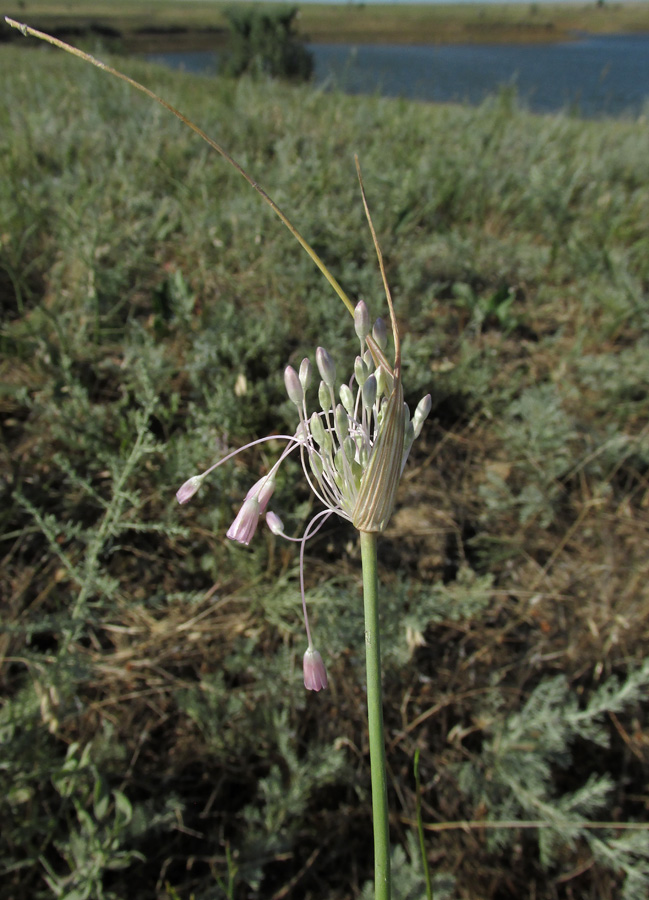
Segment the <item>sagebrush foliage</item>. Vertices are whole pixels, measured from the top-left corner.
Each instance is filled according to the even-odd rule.
[[[615,859],[615,868],[624,875],[621,896],[628,900],[639,900],[649,890],[649,832],[615,832],[614,823],[606,830],[592,831],[588,824],[606,809],[615,790],[614,773],[606,770],[582,775],[573,791],[560,791],[557,787],[566,771],[575,770],[577,754],[584,755],[589,744],[607,750],[610,746],[610,735],[606,725],[608,717],[638,703],[645,696],[649,675],[649,665],[646,661],[643,666],[631,671],[623,681],[614,675],[594,690],[584,707],[564,676],[542,681],[534,690],[521,709],[503,718],[496,710],[485,711],[484,742],[479,759],[461,765],[458,775],[459,785],[475,805],[489,811],[489,817],[505,821],[528,820],[545,823],[538,831],[540,859],[544,866],[556,866],[564,854],[566,846],[576,847],[580,842],[588,846],[595,860],[608,866]],[[494,829],[487,836],[494,846],[506,847],[515,840],[515,831]]]

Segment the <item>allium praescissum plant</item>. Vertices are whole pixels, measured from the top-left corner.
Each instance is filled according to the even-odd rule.
[[[404,399],[401,372],[401,348],[398,328],[379,244],[374,231],[357,162],[362,199],[374,243],[386,295],[394,345],[394,363],[386,357],[387,327],[381,318],[372,326],[368,309],[363,300],[354,305],[329,269],[271,198],[223,148],[173,106],[141,84],[99,60],[51,36],[5,17],[8,24],[24,33],[46,41],[123,80],[163,106],[195,132],[239,172],[273,210],[324,275],[351,314],[360,346],[348,380],[338,383],[333,359],[323,347],[316,348],[316,363],[321,380],[317,392],[319,408],[311,411],[306,397],[314,374],[311,361],[303,360],[298,373],[289,365],[284,372],[286,391],[299,416],[295,433],[258,439],[220,459],[201,474],[190,477],[176,493],[180,504],[191,500],[208,474],[238,453],[263,441],[285,439],[286,447],[270,471],[252,486],[226,536],[245,545],[251,542],[262,514],[273,533],[300,543],[300,583],[308,645],[303,660],[305,688],[318,691],[328,686],[323,658],[313,645],[306,609],[303,572],[304,544],[333,513],[350,522],[359,532],[363,573],[368,712],[375,860],[375,895],[378,900],[391,900],[389,829],[382,705],[376,538],[386,527],[393,510],[398,484],[411,448],[431,408],[430,394],[421,399],[412,418]],[[305,478],[324,509],[316,514],[300,538],[286,536],[280,517],[269,508],[277,469],[289,454],[299,452]]]

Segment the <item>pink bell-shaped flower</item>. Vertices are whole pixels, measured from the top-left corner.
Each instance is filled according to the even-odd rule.
[[[236,517],[226,534],[227,538],[247,546],[249,545],[255,533],[260,516],[260,504],[256,497],[250,497],[245,500]]]
[[[305,688],[309,690],[318,691],[327,687],[328,683],[325,666],[320,653],[316,650],[309,646],[303,657],[303,667]]]

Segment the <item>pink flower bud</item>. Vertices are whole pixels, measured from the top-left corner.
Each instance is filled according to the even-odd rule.
[[[283,535],[284,530],[284,526],[282,521],[278,515],[272,511],[268,511],[266,514],[266,522],[268,527],[272,533],[279,536]]]
[[[368,307],[362,299],[356,306],[354,312],[354,325],[357,336],[363,341],[366,339],[371,330]]]
[[[176,493],[176,499],[181,504],[187,503],[192,498],[199,488],[202,482],[202,476],[192,476],[182,485]]]
[[[326,671],[322,658],[319,652],[310,646],[304,654],[303,661],[304,683],[307,690],[319,691],[327,687],[328,683]]]
[[[227,538],[248,546],[255,533],[261,513],[259,503],[256,497],[250,497],[245,500],[234,521],[227,532]]]

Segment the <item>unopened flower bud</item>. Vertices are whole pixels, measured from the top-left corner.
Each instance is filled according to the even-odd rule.
[[[311,383],[312,375],[312,366],[308,358],[304,358],[300,364],[299,373],[299,379],[304,392],[306,392]]]
[[[348,416],[342,404],[338,404],[335,411],[335,417],[336,431],[339,437],[341,443],[347,435],[349,429]]]
[[[367,306],[364,301],[361,300],[356,306],[354,312],[354,325],[356,333],[360,340],[363,341],[367,338],[371,330],[369,313]]]
[[[373,336],[375,341],[382,350],[385,350],[387,343],[387,328],[384,319],[378,318],[375,323],[373,329]]]
[[[383,366],[379,366],[376,371],[377,385],[377,393],[379,396],[386,395],[389,393],[388,377],[386,371]]]
[[[309,421],[310,431],[317,444],[322,448],[324,446],[326,439],[326,432],[319,415],[314,411]]]
[[[428,394],[420,400],[416,408],[413,418],[413,424],[415,439],[419,436],[424,422],[430,413],[432,406],[431,394]]]
[[[321,655],[317,650],[309,647],[304,655],[303,660],[304,683],[307,690],[319,691],[327,687],[328,683],[326,671]]]
[[[194,495],[198,490],[202,482],[202,476],[192,476],[182,485],[176,493],[176,499],[181,504],[187,503]]]
[[[283,534],[284,530],[283,522],[277,514],[272,511],[268,511],[266,514],[266,524],[273,534],[280,536]]]
[[[298,375],[293,367],[287,366],[284,373],[285,386],[289,399],[300,408],[304,399],[304,391]]]
[[[335,364],[328,352],[323,347],[318,347],[316,351],[316,361],[322,379],[328,388],[333,388],[335,384],[335,377],[336,373]]]
[[[319,386],[318,395],[319,402],[321,407],[323,411],[328,411],[331,406],[331,398],[330,393],[324,381],[321,381]]]
[[[353,415],[354,407],[354,397],[351,390],[347,384],[343,384],[340,389],[339,394],[343,406],[349,415]]]
[[[334,456],[334,464],[337,475],[337,483],[341,488],[346,476],[345,461],[345,455],[342,448],[337,450]]]
[[[363,402],[366,408],[370,409],[375,405],[377,394],[377,380],[375,374],[370,374],[362,388],[362,394]]]
[[[362,387],[369,375],[369,368],[360,356],[355,359],[354,372],[357,383]]]

